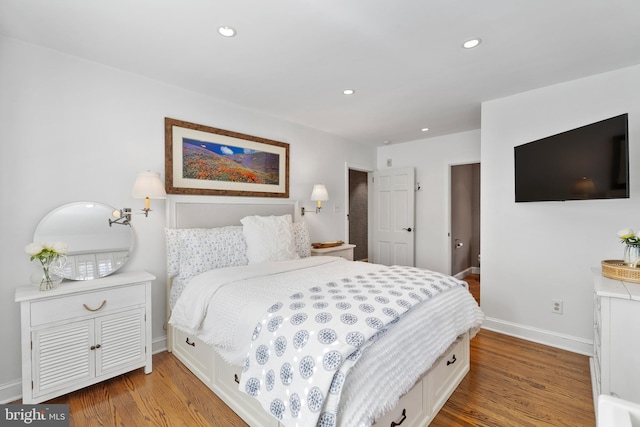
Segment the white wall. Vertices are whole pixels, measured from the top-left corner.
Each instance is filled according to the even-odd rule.
[[[415,266],[450,274],[451,267],[450,242],[448,235],[450,231],[450,165],[475,163],[480,161],[480,130],[466,132],[380,147],[377,153],[377,170],[387,169],[387,159],[392,161],[392,168],[414,167],[416,172],[416,181],[420,183],[422,189],[416,192],[415,241]]]
[[[481,208],[482,214],[481,237],[482,271],[481,300],[487,319],[484,326],[586,354],[591,354],[592,332],[592,267],[599,267],[602,259],[622,259],[623,248],[616,236],[617,229],[640,226],[640,67],[636,66],[487,102],[482,105]],[[630,199],[558,202],[514,203],[514,182],[513,147],[521,144],[627,112],[629,113],[630,173]],[[564,300],[564,315],[551,313],[552,299]]]
[[[0,211],[4,213],[0,228],[3,249],[0,263],[3,279],[0,283],[0,341],[4,344],[0,366],[0,403],[15,398],[19,388],[21,370],[19,305],[13,301],[15,287],[26,284],[34,267],[22,249],[32,241],[34,231],[41,218],[53,208],[72,201],[91,200],[117,207],[142,208],[142,201],[129,197],[136,174],[147,169],[164,174],[164,116],[290,143],[290,196],[308,207],[314,206],[308,199],[314,183],[326,183],[331,199],[321,214],[304,215],[314,241],[346,239],[343,201],[345,197],[344,164],[350,162],[371,168],[375,167],[375,150],[356,145],[324,133],[279,120],[151,80],[0,36]],[[144,269],[156,275],[153,292],[153,336],[156,349],[163,345],[165,257],[163,235],[165,202],[153,200],[150,217],[134,216],[133,225],[137,246],[126,270]],[[339,215],[334,213],[333,204],[341,206]]]

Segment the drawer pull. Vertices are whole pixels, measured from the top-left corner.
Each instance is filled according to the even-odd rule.
[[[99,307],[94,309],[91,308],[85,304],[83,304],[83,307],[88,311],[95,312],[100,310],[105,306],[107,301],[105,300],[103,300],[103,301]]]
[[[448,366],[454,364],[457,360],[455,354],[454,354],[451,360],[448,360],[446,365]]]
[[[101,348],[101,346],[102,345],[98,344],[94,346],[92,346],[91,345],[90,350],[93,350]]]
[[[234,381],[239,384],[240,382],[239,378],[237,374],[234,374]]]
[[[391,422],[390,427],[395,427],[401,425],[406,419],[406,410],[407,409],[403,408],[402,414],[402,418],[399,423],[393,422]]]
[[[195,342],[190,342],[188,336],[186,339],[186,344],[191,345],[189,346],[195,347]]]

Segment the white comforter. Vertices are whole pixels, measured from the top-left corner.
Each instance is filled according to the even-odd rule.
[[[297,292],[308,290],[315,286],[348,277],[380,270],[383,266],[373,264],[348,262],[340,258],[328,257],[311,257],[300,260],[216,270],[201,274],[191,280],[176,303],[170,321],[172,325],[196,335],[205,342],[212,344],[224,359],[235,365],[242,365],[248,353],[252,334],[256,324],[261,321],[267,308]],[[385,333],[360,358],[345,381],[338,411],[338,425],[352,426],[369,425],[378,417],[396,405],[397,401],[451,344],[461,334],[470,329],[474,334],[482,322],[483,314],[467,290],[462,287],[455,287],[434,297],[421,309],[412,310],[402,317],[395,330],[412,330],[412,334],[398,333]],[[372,371],[381,375],[371,375]]]

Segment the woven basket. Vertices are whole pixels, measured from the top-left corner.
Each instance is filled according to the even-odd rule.
[[[640,283],[640,268],[627,266],[622,260],[604,260],[601,262],[602,268],[602,274],[606,277],[613,279],[629,282]]]

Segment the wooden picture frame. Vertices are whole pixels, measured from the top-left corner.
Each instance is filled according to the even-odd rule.
[[[289,197],[289,144],[235,132],[169,118],[165,118],[165,186],[167,194],[215,195],[257,197]]]

